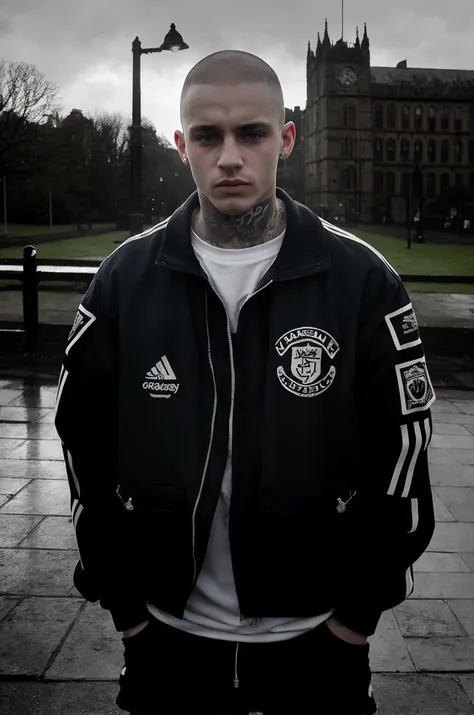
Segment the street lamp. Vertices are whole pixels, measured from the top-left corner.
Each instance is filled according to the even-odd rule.
[[[130,235],[140,234],[143,230],[142,183],[142,137],[141,114],[141,55],[168,51],[175,52],[190,48],[183,40],[181,34],[176,31],[176,25],[172,23],[162,45],[157,48],[142,48],[138,35],[132,43],[133,63],[132,98],[132,118],[130,151],[131,177]]]

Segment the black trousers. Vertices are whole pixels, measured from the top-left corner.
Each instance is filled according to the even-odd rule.
[[[210,639],[185,633],[152,619],[147,627],[134,637],[123,639],[125,666],[119,680],[120,690],[116,702],[119,708],[137,715],[187,715],[191,712],[204,712],[208,715],[246,715],[259,712],[265,715],[287,715],[294,713],[321,715],[373,715],[377,709],[372,693],[369,660],[369,645],[361,646],[348,644],[336,637],[324,623],[310,632],[287,641],[272,643],[238,643]]]

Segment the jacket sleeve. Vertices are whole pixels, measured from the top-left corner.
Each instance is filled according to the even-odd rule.
[[[385,268],[373,270],[366,285],[358,331],[355,387],[360,439],[360,481],[351,511],[345,563],[340,565],[340,581],[334,617],[353,630],[369,636],[375,632],[381,613],[403,602],[414,590],[413,564],[427,548],[434,531],[434,515],[427,454],[432,432],[431,406],[435,400],[416,318],[410,299],[400,279]]]
[[[123,630],[149,618],[145,600],[140,594],[136,580],[132,577],[123,522],[124,509],[116,493],[117,483],[117,435],[118,373],[116,320],[104,297],[107,293],[103,285],[102,268],[97,273],[79,308],[67,341],[58,387],[55,423],[62,444],[71,498],[71,512],[77,540],[79,559],[74,574],[74,584],[84,598],[92,602],[99,600],[102,607],[110,610],[117,630]]]

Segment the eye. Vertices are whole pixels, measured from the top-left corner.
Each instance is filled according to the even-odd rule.
[[[207,143],[211,141],[215,138],[214,135],[210,134],[205,134],[207,135],[201,135],[196,137],[196,139],[198,142]]]
[[[252,141],[262,139],[265,135],[261,132],[256,131],[252,132],[248,132],[244,135]]]

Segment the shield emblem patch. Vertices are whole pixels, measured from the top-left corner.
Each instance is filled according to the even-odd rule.
[[[291,370],[294,376],[303,384],[311,384],[317,380],[321,373],[322,352],[322,348],[309,344],[305,346],[293,347],[291,358]]]

